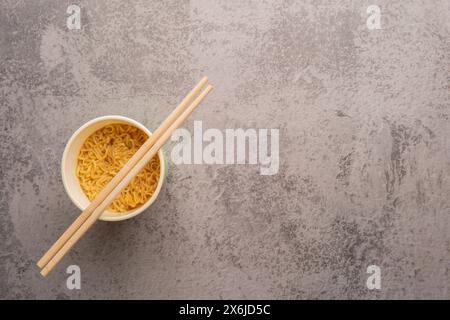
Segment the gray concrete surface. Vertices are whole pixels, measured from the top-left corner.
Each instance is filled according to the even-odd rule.
[[[377,0],[347,1],[111,1],[27,1],[5,0],[0,3],[0,148],[1,152],[0,211],[0,298],[39,298],[62,299],[95,298],[237,298],[312,299],[449,298],[450,132],[450,1]],[[46,280],[40,277],[35,262],[79,213],[63,190],[60,174],[60,160],[66,141],[81,124],[97,116],[112,114],[128,115],[154,129],[185,94],[205,73],[217,88],[193,117],[208,128],[280,128],[280,172],[273,176],[260,176],[256,166],[236,165],[173,165],[169,169],[169,178],[158,201],[140,217],[123,223],[98,222]],[[66,29],[66,8],[72,3],[81,5],[82,30]],[[73,263],[81,266],[82,289],[70,291],[66,287],[66,268]],[[367,265],[379,265],[382,273],[382,290],[366,289]],[[381,30],[368,30],[366,8],[373,3],[381,7]],[[186,127],[192,129],[192,118]]]

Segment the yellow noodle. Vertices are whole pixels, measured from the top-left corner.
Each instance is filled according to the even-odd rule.
[[[86,139],[81,148],[78,156],[76,173],[80,183],[81,187],[89,199],[93,200],[98,194],[120,170],[123,166],[140,147],[148,137],[146,133],[136,127],[124,124],[112,124],[99,129]],[[107,211],[122,213],[139,207],[145,203],[151,197],[155,191],[160,177],[160,164],[158,155],[155,155],[152,159],[136,177],[130,182],[114,200],[109,207]]]

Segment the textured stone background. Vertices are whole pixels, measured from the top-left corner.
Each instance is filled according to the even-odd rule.
[[[0,152],[1,170],[0,193],[0,298],[375,298],[449,298],[450,232],[450,118],[450,1],[387,1],[208,1],[31,1],[3,0],[0,5]],[[206,73],[217,88],[192,118],[204,121],[205,128],[280,128],[280,172],[274,176],[259,176],[257,166],[170,165],[168,181],[156,204],[138,218],[122,223],[98,222],[46,280],[40,277],[35,262],[79,213],[63,190],[60,174],[60,160],[66,141],[81,124],[99,115],[118,114],[132,117],[154,130],[185,93]],[[66,30],[66,7],[74,2],[82,7],[82,31]],[[374,263],[382,268],[382,291],[366,290],[366,267]],[[69,291],[65,285],[67,265],[78,264],[82,271],[82,290]],[[369,31],[366,26],[366,8],[375,3],[382,9],[382,30]]]

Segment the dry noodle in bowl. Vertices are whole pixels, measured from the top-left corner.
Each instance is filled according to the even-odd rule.
[[[95,119],[87,123],[74,133],[67,145],[63,155],[62,168],[63,182],[66,190],[73,202],[83,211],[90,203],[119,171],[148,138],[151,133],[141,124],[131,119],[119,116],[107,116]],[[113,201],[109,207],[99,219],[109,221],[117,221],[130,218],[140,213],[153,203],[160,191],[166,172],[167,166],[161,149],[152,159],[126,187],[121,192]]]

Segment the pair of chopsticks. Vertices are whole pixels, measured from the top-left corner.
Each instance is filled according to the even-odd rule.
[[[41,269],[41,275],[45,277],[60,261],[73,246],[97,220],[119,194],[145,166],[153,157],[170,137],[175,130],[181,126],[213,88],[210,84],[202,91],[209,79],[205,76],[189,93],[181,102],[177,107],[164,121],[160,126],[146,141],[122,168],[89,205],[41,258],[37,264]]]

